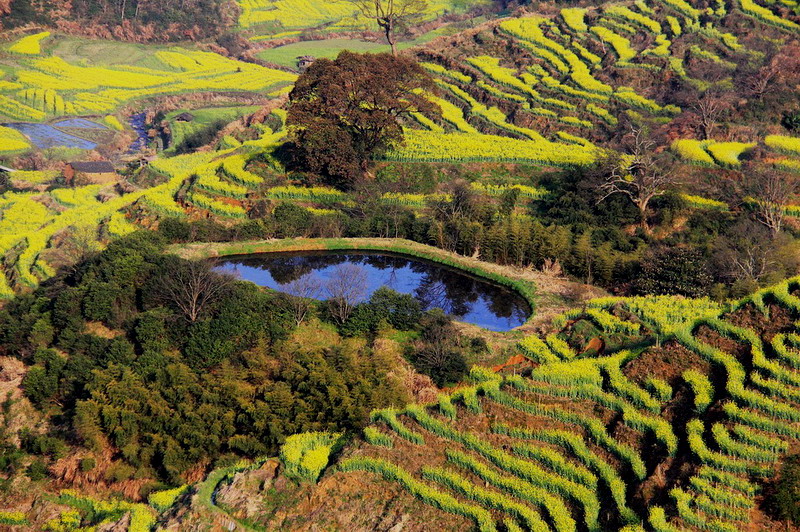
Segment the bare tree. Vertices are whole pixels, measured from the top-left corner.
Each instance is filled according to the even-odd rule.
[[[628,155],[619,158],[598,186],[603,194],[599,202],[614,194],[622,194],[628,197],[636,206],[640,213],[642,229],[649,232],[648,217],[648,210],[650,202],[655,198],[666,194],[678,181],[677,177],[673,171],[672,165],[668,165],[663,158],[658,158],[654,153],[655,142],[647,139],[642,129],[632,127],[630,134],[626,138]]]
[[[757,99],[763,98],[766,94],[774,89],[780,77],[780,66],[774,62],[770,62],[761,68],[755,75],[750,78],[748,86],[749,92],[751,97]]]
[[[774,237],[781,231],[785,216],[785,209],[792,197],[800,191],[800,182],[797,177],[792,174],[781,172],[769,166],[754,164],[747,164],[742,173],[744,201],[752,206],[756,219],[768,228]]]
[[[321,283],[314,274],[310,273],[301,276],[284,285],[283,288],[285,292],[293,297],[289,298],[289,304],[295,320],[296,325],[300,325],[305,319],[312,305],[312,300],[317,299],[319,296],[322,288]]]
[[[363,267],[351,263],[345,263],[337,266],[333,271],[325,287],[329,295],[330,311],[333,317],[341,324],[347,321],[355,306],[365,298],[368,292],[367,273]]]
[[[221,299],[227,291],[234,280],[233,276],[214,271],[210,263],[203,261],[186,261],[177,264],[166,272],[159,280],[157,289],[161,291],[161,297],[178,308],[189,322],[194,323],[199,319],[209,306]]]
[[[395,34],[398,28],[405,26],[420,18],[428,8],[427,0],[343,0],[355,5],[365,18],[375,20],[379,27],[384,33],[394,56],[397,52]]]
[[[732,227],[714,243],[715,247],[714,260],[721,275],[732,281],[741,280],[750,280],[759,281],[774,265],[775,242],[770,238],[769,229],[763,225],[744,217]]]
[[[800,47],[795,43],[790,43],[775,51],[758,70],[745,77],[747,83],[746,87],[748,96],[754,99],[759,100],[772,93],[779,93],[785,90],[791,90],[797,83],[800,72]]]
[[[722,115],[730,109],[730,104],[728,99],[723,95],[714,91],[708,90],[702,94],[692,106],[694,111],[698,117],[700,132],[704,140],[710,139]]]

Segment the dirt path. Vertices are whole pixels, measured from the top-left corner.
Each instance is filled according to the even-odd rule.
[[[170,248],[172,252],[186,259],[202,259],[243,254],[323,250],[354,250],[395,252],[414,256],[463,268],[479,275],[483,273],[489,277],[496,276],[512,281],[511,286],[519,288],[523,296],[530,300],[535,308],[534,316],[525,324],[514,330],[527,332],[539,329],[555,315],[580,304],[589,299],[606,295],[604,291],[596,287],[571,281],[565,278],[545,274],[532,268],[523,268],[486,262],[476,258],[463,256],[434,247],[403,239],[366,238],[310,239],[298,238],[254,241],[214,243],[194,243],[175,245]]]

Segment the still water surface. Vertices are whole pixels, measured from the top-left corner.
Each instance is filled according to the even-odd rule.
[[[325,300],[330,296],[324,287],[328,281],[342,271],[339,266],[345,264],[357,265],[365,274],[367,283],[366,298],[383,285],[398,292],[412,295],[421,302],[425,309],[440,308],[457,319],[496,331],[506,331],[523,324],[530,314],[529,304],[518,294],[507,288],[439,264],[399,255],[371,252],[324,252],[270,253],[250,256],[228,257],[217,265],[217,269],[274,290],[285,291],[286,285],[303,276],[313,276],[321,287],[318,299]]]

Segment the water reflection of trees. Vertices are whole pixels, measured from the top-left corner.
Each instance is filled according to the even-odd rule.
[[[275,255],[268,257],[249,257],[232,259],[228,261],[229,264],[245,266],[257,270],[268,272],[274,281],[280,285],[286,285],[310,273],[347,262],[349,256],[337,254],[315,255]]]
[[[276,255],[266,257],[249,257],[229,260],[228,264],[244,266],[268,272],[279,285],[287,285],[310,273],[348,263],[364,266],[371,275],[377,275],[380,271],[386,286],[394,289],[412,276],[420,280],[413,294],[426,309],[439,308],[452,315],[462,317],[473,312],[488,312],[499,318],[518,323],[523,323],[529,312],[527,304],[517,295],[504,288],[473,278],[456,271],[433,264],[390,255],[353,253],[326,253],[322,254]],[[483,305],[478,304],[482,299]]]

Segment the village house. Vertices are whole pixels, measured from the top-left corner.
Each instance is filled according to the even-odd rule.
[[[299,56],[296,58],[297,66],[300,71],[304,71],[315,62],[316,58],[310,55],[305,55],[303,56]]]
[[[68,162],[64,169],[63,173],[66,184],[72,186],[79,186],[93,184],[104,184],[117,182],[121,177],[116,173],[113,165],[108,161],[87,161],[83,162]]]

